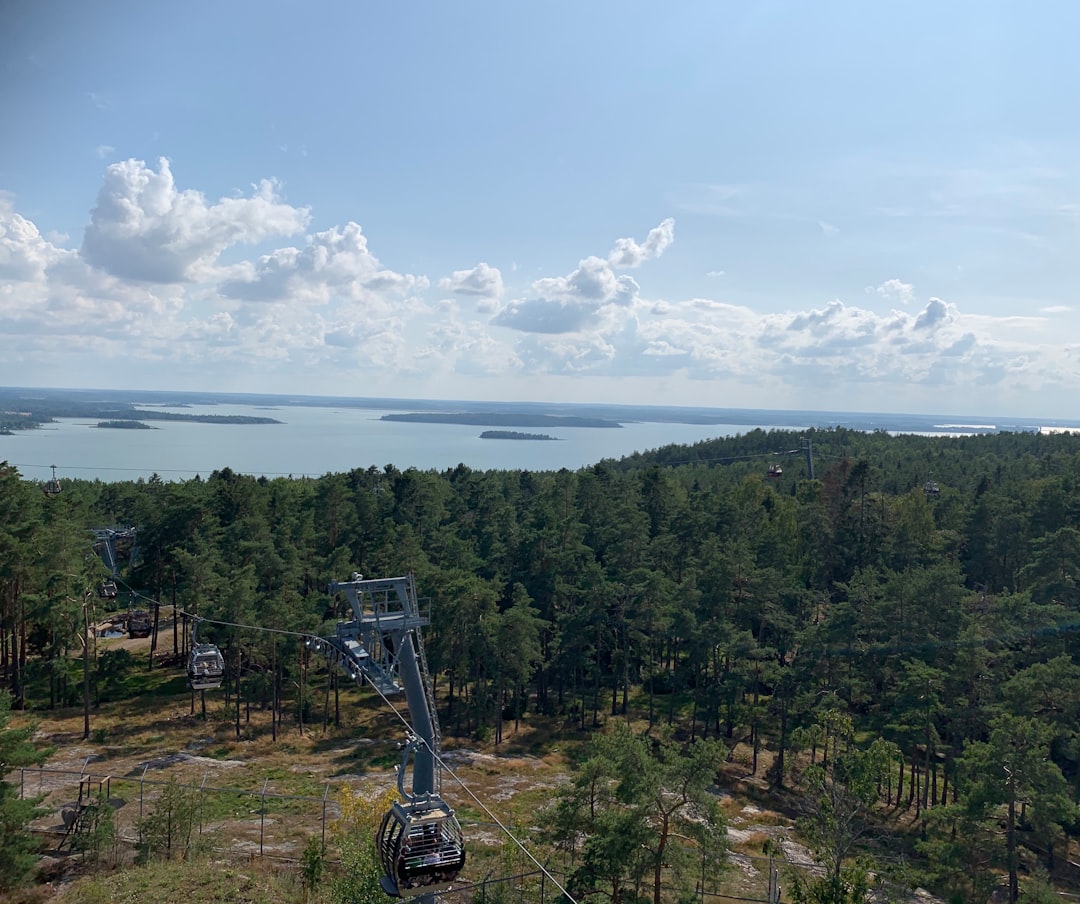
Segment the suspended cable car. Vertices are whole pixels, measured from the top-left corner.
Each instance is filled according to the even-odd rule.
[[[781,465],[775,463],[770,465],[767,471],[767,478],[778,479],[784,474]]]
[[[127,629],[129,637],[134,638],[140,638],[149,637],[152,632],[152,624],[150,616],[146,610],[140,609],[132,609],[128,611],[127,622]]]
[[[438,768],[427,738],[409,737],[397,775],[398,790],[401,797],[385,815],[376,837],[376,845],[383,871],[379,884],[388,895],[403,898],[442,893],[450,889],[465,863],[465,844],[462,830],[453,810],[437,793]],[[409,757],[414,754],[413,793],[406,791],[405,786]],[[406,679],[406,694],[412,682]],[[417,656],[409,656],[414,665]],[[405,642],[411,646],[411,636]],[[425,705],[420,712],[428,712]]]
[[[51,464],[52,474],[52,478],[44,482],[42,489],[47,496],[54,496],[62,493],[62,486],[60,481],[56,476],[56,466]]]
[[[104,599],[115,599],[118,594],[118,589],[114,580],[105,580],[100,585],[98,591],[99,598]]]
[[[197,642],[198,625],[201,620],[196,618],[192,634],[192,646],[188,662],[189,687],[194,690],[218,689],[223,682],[225,667],[224,658],[219,648],[215,644]]]
[[[924,484],[923,489],[924,494],[928,497],[937,497],[940,493],[939,485],[934,480],[929,480]]]
[[[381,882],[384,891],[393,896],[405,898],[423,894],[438,894],[449,889],[464,865],[465,859],[464,839],[460,825],[452,809],[436,796],[429,800],[397,802],[384,817],[377,838],[377,845],[384,872]]]

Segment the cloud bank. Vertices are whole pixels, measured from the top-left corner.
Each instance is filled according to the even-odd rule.
[[[94,373],[117,373],[118,364],[138,366],[172,388],[280,389],[329,394],[499,397],[517,387],[567,378],[622,381],[627,401],[705,404],[713,384],[747,392],[746,399],[714,398],[716,405],[760,404],[762,396],[785,399],[779,407],[809,407],[808,398],[862,398],[847,407],[924,392],[928,407],[945,392],[965,392],[978,399],[991,389],[1040,393],[1077,382],[1077,353],[1053,336],[1053,318],[1070,310],[1060,305],[1026,317],[997,318],[965,312],[947,299],[918,296],[915,286],[888,275],[865,292],[865,307],[834,299],[764,311],[718,298],[676,298],[649,280],[649,266],[675,244],[675,220],[665,219],[638,238],[617,236],[606,253],[585,253],[569,271],[508,285],[501,269],[484,261],[437,277],[407,273],[381,262],[357,221],[310,232],[312,212],[287,200],[280,184],[268,178],[233,196],[211,201],[199,190],[178,187],[168,159],[151,166],[134,159],[108,166],[77,249],[50,239],[0,193],[0,358],[9,363],[0,375],[8,384],[102,382]],[[59,345],[68,371],[55,379]],[[575,397],[590,399],[588,385],[578,382]],[[688,395],[672,397],[669,386],[681,386]]]

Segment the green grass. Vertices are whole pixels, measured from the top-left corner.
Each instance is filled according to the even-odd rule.
[[[307,900],[299,878],[267,862],[252,862],[239,865],[206,859],[194,863],[160,861],[107,874],[80,878],[67,889],[63,899],[64,904],[189,904],[193,902],[230,902],[234,904],[300,904]]]

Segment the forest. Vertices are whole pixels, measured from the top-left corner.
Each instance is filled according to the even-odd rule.
[[[859,901],[884,849],[903,850],[911,878],[954,900],[983,901],[998,886],[1015,902],[1025,880],[1039,873],[1072,890],[1069,841],[1080,832],[1080,481],[1080,435],[1005,433],[949,438],[838,430],[762,431],[685,446],[671,446],[571,472],[365,469],[308,479],[252,477],[224,469],[184,482],[67,480],[55,495],[0,463],[0,685],[10,691],[13,711],[79,705],[83,699],[81,660],[88,592],[109,576],[93,547],[92,529],[130,527],[138,533],[138,553],[123,578],[148,598],[210,620],[321,634],[347,611],[327,586],[358,571],[373,577],[413,573],[433,618],[426,641],[444,733],[499,745],[517,720],[559,714],[579,732],[618,745],[612,726],[631,721],[660,742],[700,756],[702,741],[750,752],[749,768],[775,794],[806,802],[804,828],[827,871],[817,886],[792,889],[797,900]],[[212,625],[209,635],[245,673],[245,693],[283,712],[301,705],[316,667],[297,638],[271,641]],[[181,656],[191,641],[186,623],[158,639],[158,649]],[[96,699],[108,699],[107,664],[99,659],[93,681]],[[630,738],[608,760],[630,755]],[[854,832],[857,817],[874,830]]]

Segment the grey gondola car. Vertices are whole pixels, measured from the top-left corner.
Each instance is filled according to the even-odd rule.
[[[188,668],[189,687],[194,690],[216,689],[221,686],[224,676],[224,659],[220,650],[216,645],[204,643],[198,643],[193,646],[189,657]]]
[[[453,810],[435,795],[424,802],[397,802],[384,818],[377,837],[377,844],[384,873],[381,883],[384,891],[396,897],[412,897],[443,892],[449,889],[464,865],[465,853],[463,834]]]

